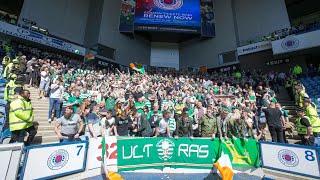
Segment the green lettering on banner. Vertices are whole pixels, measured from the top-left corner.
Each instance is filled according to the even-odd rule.
[[[121,138],[117,140],[118,154],[118,167],[119,171],[123,171],[143,169],[163,169],[164,167],[181,168],[206,169],[212,169],[213,163],[218,160],[222,153],[228,154],[233,165],[238,166],[256,166],[259,162],[258,146],[256,140],[241,140],[239,139],[231,141],[222,141],[218,139],[213,140],[206,138],[196,138],[192,139],[188,138],[180,138],[176,139],[164,138]]]

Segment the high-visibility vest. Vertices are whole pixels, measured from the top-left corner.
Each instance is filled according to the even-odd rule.
[[[302,119],[300,118],[298,118],[296,122],[296,126],[298,134],[305,135],[307,134],[307,127],[301,124],[300,120]],[[303,117],[306,118],[309,122],[311,125],[310,119],[306,116]]]
[[[32,126],[34,118],[32,105],[30,101],[26,101],[23,97],[19,96],[17,99],[10,103],[9,120],[9,125],[10,131],[13,131],[26,129]]]
[[[9,78],[9,74],[14,65],[13,63],[9,63],[5,68],[4,70],[3,77],[5,78]]]
[[[320,133],[320,120],[316,109],[310,104],[307,108],[306,106],[306,114],[305,114],[309,119],[311,126],[312,124],[313,132],[315,132]]]
[[[9,102],[13,101],[15,98],[15,88],[20,87],[21,87],[21,85],[17,85],[15,82],[15,80],[10,80],[9,83],[6,84],[4,94],[4,100],[5,100]]]

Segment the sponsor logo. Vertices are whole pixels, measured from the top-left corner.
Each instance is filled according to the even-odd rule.
[[[176,10],[182,7],[183,5],[183,0],[154,0],[154,2],[155,6],[156,6],[161,9],[166,10]]]
[[[284,165],[288,167],[295,167],[299,164],[299,160],[297,155],[292,151],[285,149],[278,151],[278,160]]]
[[[165,161],[166,161],[172,158],[172,157],[174,150],[175,145],[174,142],[169,139],[163,139],[159,141],[156,146],[157,148],[157,150],[159,158]]]
[[[64,167],[67,163],[69,159],[69,155],[67,151],[62,149],[60,149],[52,153],[49,157],[47,161],[47,166],[52,170],[58,170]]]
[[[289,38],[284,39],[281,45],[283,49],[288,50],[295,49],[299,47],[299,43],[300,43],[298,39],[291,37],[287,37]]]

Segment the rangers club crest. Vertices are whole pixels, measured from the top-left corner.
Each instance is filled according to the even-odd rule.
[[[293,152],[289,150],[285,149],[278,151],[278,160],[284,165],[288,167],[294,167],[298,165],[299,164],[299,160],[297,155]]]
[[[157,151],[160,159],[164,160],[165,161],[169,160],[169,158],[170,160],[173,154],[175,144],[174,143],[174,142],[168,139],[163,139],[159,141],[156,146],[157,147]]]
[[[288,37],[284,39],[281,45],[283,49],[288,50],[290,50],[295,49],[299,47],[300,43],[298,39],[293,37]]]
[[[52,153],[49,157],[47,161],[47,166],[52,170],[57,170],[63,168],[67,163],[69,159],[69,155],[67,151],[62,149],[60,149]]]
[[[155,6],[156,6],[161,9],[166,10],[176,10],[182,7],[183,5],[183,0],[154,0],[154,2]]]

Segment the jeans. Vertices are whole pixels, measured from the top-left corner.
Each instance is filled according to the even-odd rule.
[[[52,112],[54,109],[54,117],[58,118],[62,117],[60,116],[61,114],[61,102],[59,98],[50,98],[49,103],[49,110],[48,119],[51,119],[52,117]]]
[[[34,126],[32,126],[26,129],[13,131],[12,130],[12,134],[10,142],[11,143],[19,142],[22,143],[24,142],[24,138],[26,134],[27,131],[29,135],[27,141],[26,140],[25,145],[30,145],[30,142],[31,144],[34,138],[37,133],[37,132]]]
[[[283,132],[283,128],[281,127],[273,126],[269,126],[269,131],[271,135],[272,139],[272,142],[283,143],[284,143]]]

